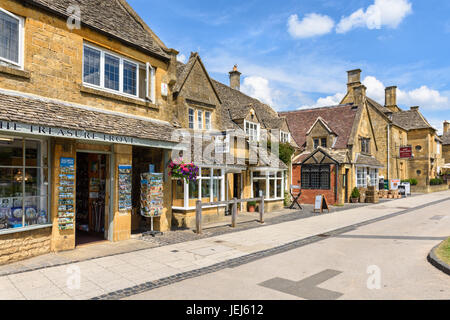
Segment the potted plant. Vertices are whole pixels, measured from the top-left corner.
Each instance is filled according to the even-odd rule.
[[[254,201],[250,201],[252,202],[248,202],[248,212],[255,212],[256,202]]]
[[[358,203],[360,197],[360,193],[358,188],[355,187],[352,192],[351,195],[351,203]]]

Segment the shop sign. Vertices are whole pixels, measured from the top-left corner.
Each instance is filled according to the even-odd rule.
[[[100,133],[83,130],[66,129],[62,128],[53,127],[38,125],[27,124],[15,122],[0,121],[0,132],[18,133],[27,134],[32,134],[41,136],[45,136],[65,138],[94,141],[96,142],[124,144],[159,147],[162,148],[166,147],[170,149],[176,148],[174,143],[169,146],[164,146],[164,142],[160,142],[132,137],[117,135],[113,135],[105,133]]]
[[[407,146],[403,147],[400,147],[400,158],[405,159],[405,158],[409,159],[412,158],[412,146]]]

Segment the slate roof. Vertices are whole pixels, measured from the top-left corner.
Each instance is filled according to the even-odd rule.
[[[409,110],[407,111],[397,112],[392,114],[392,122],[397,125],[407,130],[422,129],[431,129],[435,130],[421,114],[418,110]]]
[[[340,164],[350,163],[347,150],[336,150],[329,148],[324,148],[319,146],[317,149],[312,152],[308,151],[305,151],[293,159],[293,164],[301,164],[308,158],[313,154],[314,154],[321,151],[327,155],[329,156]]]
[[[347,148],[348,143],[355,118],[358,109],[353,107],[353,105],[348,104],[328,107],[309,109],[300,110],[288,112],[281,112],[280,115],[286,117],[292,137],[300,147],[305,147],[307,132],[320,116],[325,121],[332,131],[333,130],[337,135],[337,140],[334,146],[335,149],[342,149]]]
[[[441,137],[443,145],[450,145],[450,132],[446,132],[448,133],[443,134]]]
[[[355,164],[360,165],[370,166],[375,167],[384,167],[375,157],[367,155],[359,154],[359,152],[356,156]]]
[[[167,59],[171,56],[165,51],[168,50],[162,42],[134,11],[125,0],[22,0],[32,4],[61,16],[68,17],[67,8],[73,5],[79,5],[81,10],[81,20],[84,25],[117,38],[128,43],[139,47],[151,53]]]
[[[0,120],[13,122],[62,128],[66,129],[79,130],[125,136],[159,141],[174,142],[178,142],[171,137],[174,130],[173,126],[166,122],[149,119],[147,120],[140,117],[133,117],[110,112],[102,112],[101,110],[89,108],[37,97],[27,96],[19,94],[9,94],[4,91],[0,91]]]

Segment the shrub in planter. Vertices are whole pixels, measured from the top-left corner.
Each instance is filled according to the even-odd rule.
[[[252,202],[248,202],[248,211],[251,212],[255,212],[256,202],[254,201],[250,201]]]
[[[431,179],[430,181],[430,185],[440,185],[444,184],[444,180],[439,178],[435,178],[437,179]]]
[[[355,187],[352,192],[351,195],[351,202],[353,203],[357,203],[359,200],[361,193],[360,195],[359,189]]]

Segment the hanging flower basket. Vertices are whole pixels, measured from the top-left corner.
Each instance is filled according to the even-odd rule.
[[[170,161],[168,166],[169,170],[169,176],[176,178],[185,180],[186,183],[189,183],[191,181],[197,181],[197,178],[199,174],[199,168],[192,163],[184,163],[181,159],[179,162],[171,161]]]

